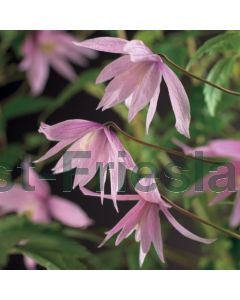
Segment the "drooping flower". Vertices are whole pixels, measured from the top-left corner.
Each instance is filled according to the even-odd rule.
[[[24,180],[27,185],[29,185],[28,190],[17,183],[8,191],[0,192],[0,214],[2,215],[10,213],[17,213],[27,215],[33,222],[40,223],[49,223],[53,218],[70,227],[85,228],[91,225],[93,222],[81,208],[73,202],[50,193],[50,188],[46,180],[40,178],[36,172],[29,166],[28,162],[24,162]],[[35,261],[28,257],[23,257],[27,268],[34,269],[36,265]]]
[[[196,185],[193,185],[186,193],[190,197],[203,192],[213,192],[212,188],[210,183],[212,179],[216,178],[216,182],[217,186],[222,191],[218,191],[216,196],[209,202],[209,205],[213,205],[218,203],[228,198],[232,194],[236,192],[235,204],[233,208],[232,213],[230,217],[230,227],[237,227],[240,223],[240,160],[240,141],[236,140],[218,139],[220,140],[214,140],[203,146],[194,148],[188,146],[182,143],[177,140],[174,141],[176,145],[181,147],[185,154],[190,155],[194,155],[198,151],[202,152],[203,156],[208,157],[222,157],[231,158],[228,164],[219,167],[215,170],[211,172],[200,180],[197,184],[199,186],[201,186],[201,190],[196,190]],[[229,175],[229,170],[230,166],[233,171]]]
[[[100,184],[102,196],[103,196],[107,172],[106,171],[107,166],[109,170],[111,183],[111,193],[114,199],[116,199],[116,195],[121,187],[121,183],[125,173],[125,169],[131,169],[135,168],[135,164],[131,156],[123,146],[113,131],[101,124],[95,122],[79,119],[75,120],[69,120],[50,126],[42,123],[40,127],[39,132],[44,134],[48,140],[59,142],[42,157],[35,162],[39,162],[47,159],[53,156],[66,147],[68,148],[64,155],[59,160],[53,170],[55,174],[65,172],[75,168],[76,170],[73,187],[79,186],[80,188],[86,185],[95,175],[98,169],[100,168]],[[119,166],[120,162],[126,168],[120,172]],[[114,201],[115,206],[117,210],[116,201]]]
[[[167,86],[172,106],[176,120],[176,129],[182,134],[189,137],[190,109],[188,97],[183,86],[178,78],[174,73],[162,60],[160,56],[153,53],[150,49],[146,47],[142,41],[136,40],[128,41],[124,39],[108,37],[90,39],[82,42],[74,43],[79,46],[100,51],[123,54],[124,55],[105,67],[99,75],[96,82],[100,83],[111,80],[105,90],[105,94],[98,107],[104,110],[112,107],[121,102],[125,101],[130,110],[128,116],[129,122],[134,118],[139,111],[149,104],[149,107],[146,122],[146,130],[148,130],[156,110],[158,99],[160,92],[160,85],[163,78]]]
[[[208,239],[202,238],[192,233],[181,225],[178,222],[170,212],[171,207],[163,200],[156,186],[155,181],[151,178],[142,178],[135,187],[137,194],[125,195],[117,195],[117,201],[138,201],[136,205],[113,227],[110,231],[106,232],[106,236],[101,246],[114,235],[119,232],[118,236],[115,243],[116,247],[118,245],[134,231],[136,231],[135,236],[136,241],[140,242],[140,250],[139,259],[140,265],[142,265],[152,243],[161,261],[164,262],[163,248],[163,244],[161,232],[159,211],[161,212],[176,230],[186,237],[193,240],[207,244],[212,243],[216,239]],[[80,188],[84,195],[93,196],[100,196],[100,194],[89,190],[85,188]],[[112,199],[112,195],[103,195],[107,199]]]
[[[80,48],[75,47],[72,42],[75,38],[67,33],[60,31],[53,31],[41,30],[39,31],[33,31],[29,35],[24,43],[22,50],[24,58],[20,65],[21,70],[26,71],[32,94],[37,95],[43,91],[49,74],[49,66],[53,67],[57,72],[70,81],[75,80],[76,74],[69,62],[84,66],[88,63],[88,58],[94,58],[97,52],[79,47]]]

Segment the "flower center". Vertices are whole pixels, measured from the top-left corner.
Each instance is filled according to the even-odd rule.
[[[54,42],[48,41],[50,42],[45,42],[40,44],[40,49],[41,49],[43,53],[48,54],[48,55],[53,53],[54,52],[56,48],[56,44],[52,43]]]

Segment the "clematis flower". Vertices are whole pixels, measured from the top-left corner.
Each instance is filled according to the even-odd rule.
[[[104,188],[107,174],[106,167],[110,168],[109,169],[111,184],[111,193],[114,200],[116,196],[121,184],[119,184],[125,174],[125,169],[126,169],[133,169],[135,164],[131,156],[123,146],[113,131],[101,124],[90,121],[78,119],[79,120],[68,120],[51,126],[42,123],[40,127],[39,132],[44,134],[48,140],[59,142],[42,157],[35,162],[39,162],[47,159],[53,156],[66,147],[68,147],[66,153],[62,156],[53,169],[55,174],[65,172],[75,168],[76,170],[75,176],[73,184],[73,189],[77,186],[82,187],[86,185],[95,175],[99,167],[101,171],[100,176],[101,192],[103,201]],[[120,174],[120,164],[124,165],[125,168]],[[114,201],[115,206],[117,210],[116,199]],[[79,170],[84,172],[79,173]]]
[[[129,122],[136,116],[139,111],[149,104],[146,122],[146,127],[147,133],[156,110],[158,99],[160,92],[160,85],[163,78],[167,86],[172,106],[176,120],[176,129],[182,134],[189,137],[190,109],[188,98],[183,86],[178,78],[170,68],[164,63],[159,55],[153,53],[142,41],[136,40],[128,41],[124,39],[108,37],[104,37],[86,40],[75,44],[79,46],[100,51],[123,54],[123,55],[105,67],[99,75],[96,82],[100,83],[111,80],[106,88],[105,93],[98,107],[104,110],[112,107],[121,102],[125,101],[130,110],[128,116]]]
[[[157,254],[162,262],[164,262],[163,245],[161,232],[159,211],[161,212],[176,230],[186,237],[193,240],[207,244],[212,243],[216,239],[208,239],[202,238],[192,233],[181,225],[178,222],[170,212],[171,207],[162,199],[153,178],[142,178],[135,187],[137,194],[131,195],[117,195],[117,201],[137,201],[137,204],[113,227],[110,231],[106,232],[106,236],[101,246],[114,235],[119,232],[120,232],[116,240],[115,245],[118,245],[134,231],[136,231],[135,238],[137,242],[140,242],[140,250],[139,259],[140,265],[142,265],[147,254],[152,244],[153,244]],[[100,194],[91,191],[85,188],[80,188],[84,195],[93,196],[100,196]],[[113,199],[111,195],[103,195],[107,199]]]
[[[93,58],[96,56],[96,52],[82,48],[76,48],[73,44],[74,37],[67,33],[60,31],[47,31],[42,30],[38,31],[34,31],[29,35],[24,43],[22,50],[24,58],[20,65],[20,69],[27,72],[27,76],[31,89],[32,95],[38,95],[43,91],[49,74],[49,66],[53,67],[57,72],[67,79],[71,81],[75,79],[76,75],[74,70],[69,63],[70,62],[83,66],[87,66],[88,58]]]
[[[90,226],[93,222],[81,208],[77,205],[68,200],[55,195],[51,195],[48,183],[38,176],[38,175],[33,169],[29,167],[29,162],[24,162],[24,177],[26,184],[30,185],[31,189],[34,189],[28,191],[18,184],[16,184],[8,191],[0,193],[0,214],[2,215],[10,213],[17,213],[27,215],[33,222],[40,223],[49,223],[53,217],[54,218],[63,224],[71,227],[84,228]],[[36,262],[29,257],[24,257],[25,266],[29,269],[34,269],[36,266]]]
[[[240,160],[240,141],[236,140],[218,139],[220,140],[214,140],[210,142],[206,145],[200,147],[192,148],[182,143],[177,140],[174,140],[175,144],[181,147],[185,154],[189,155],[193,155],[197,151],[202,151],[204,156],[213,157],[223,157],[230,158],[229,164],[224,165],[217,168],[216,170],[212,171],[201,180],[202,191],[196,191],[195,185],[190,188],[187,192],[187,195],[191,197],[199,193],[212,191],[210,184],[210,180],[214,178],[218,178],[217,183],[218,187],[222,189],[222,191],[217,193],[217,195],[210,201],[209,205],[213,205],[218,203],[228,198],[232,194],[236,192],[236,196],[235,203],[232,213],[230,217],[230,227],[237,227],[240,223]],[[234,176],[231,178],[227,177],[230,163],[234,170]],[[227,186],[230,182],[231,187]]]

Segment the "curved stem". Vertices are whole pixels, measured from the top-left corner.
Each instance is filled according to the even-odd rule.
[[[184,209],[176,204],[170,200],[165,196],[161,195],[162,198],[176,210],[182,214],[186,215],[188,217],[201,222],[202,223],[211,227],[225,234],[238,239],[240,240],[240,235],[234,232],[221,227],[210,222]]]
[[[196,75],[190,72],[176,64],[164,54],[160,53],[159,52],[160,57],[164,60],[170,65],[176,68],[182,72],[183,73],[190,77],[194,78],[202,82],[220,90],[223,92],[233,95],[238,96],[240,96],[240,92],[238,92],[228,89],[216,84],[211,82]]]
[[[119,132],[129,139],[130,139],[136,142],[145,146],[150,147],[154,149],[164,151],[171,154],[185,158],[187,157],[188,158],[193,160],[197,160],[211,164],[218,165],[222,165],[225,163],[209,160],[204,158],[200,158],[192,156],[186,155],[176,150],[166,148],[162,146],[158,146],[141,140],[129,134],[123,130],[116,124],[115,123],[110,121],[110,122],[105,123],[105,126],[112,127]]]

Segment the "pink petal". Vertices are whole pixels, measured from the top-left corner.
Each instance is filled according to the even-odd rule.
[[[178,231],[184,236],[188,238],[202,243],[209,244],[215,241],[217,240],[215,239],[206,239],[198,236],[192,233],[181,225],[181,224],[177,222],[177,221],[172,215],[169,211],[169,210],[163,207],[161,207],[161,209],[164,214],[168,220],[177,231]]]
[[[26,197],[30,198],[29,197],[29,193],[28,193],[25,191],[23,189],[20,185],[16,184],[8,191],[2,192],[0,192],[0,214],[5,214],[13,212],[17,212],[21,211],[24,206]]]
[[[159,96],[160,92],[160,87],[162,79],[162,74],[159,74],[159,79],[157,84],[157,88],[156,88],[154,93],[150,101],[150,103],[147,115],[146,122],[146,131],[148,134],[149,128],[151,123],[156,110]],[[157,78],[157,75],[156,76]]]
[[[156,205],[152,205],[149,211],[148,220],[149,233],[155,249],[160,259],[163,263],[165,262],[163,252],[163,244],[162,240],[161,227],[159,213],[159,207],[156,207]]]
[[[75,42],[74,41],[75,45],[88,48],[95,50],[100,51],[115,53],[124,53],[124,47],[127,43],[127,40],[122,39],[118,38],[108,37],[99,37],[101,38],[96,38],[87,40],[82,42]]]
[[[95,122],[84,120],[78,119],[74,119],[72,120],[68,120],[58,123],[54,125],[48,125],[44,123],[41,123],[39,130],[39,132],[44,134],[48,140],[57,141],[65,140],[78,139],[80,138],[91,131],[93,131],[102,127],[102,125]]]
[[[133,67],[134,63],[130,61],[129,56],[125,55],[115,60],[111,63],[106,66],[97,77],[96,82],[97,84],[100,83],[107,81],[120,74],[124,72],[128,69]]]
[[[53,196],[49,198],[49,207],[51,215],[56,219],[62,223],[68,226],[75,227],[86,227],[90,226],[93,222],[81,208],[77,205],[65,199],[61,198],[57,196]]]
[[[125,53],[128,53],[130,56],[132,62],[149,61],[161,61],[161,59],[158,55],[154,55],[151,50],[147,47],[146,47],[142,41],[136,40],[131,40],[133,41],[129,41],[124,48]]]
[[[230,226],[233,227],[237,227],[240,223],[240,192],[238,192],[236,197],[234,206],[230,219]]]
[[[27,256],[24,256],[24,263],[26,267],[28,270],[32,270],[36,269],[36,265],[37,265],[35,261],[31,258]]]
[[[230,196],[233,192],[231,191],[225,190],[225,191],[218,193],[217,196],[212,199],[209,203],[209,205],[214,205],[222,201]]]
[[[149,103],[158,87],[160,73],[158,67],[154,64],[150,63],[148,68],[146,71],[145,75],[139,84],[137,88],[134,93],[131,103],[130,102],[129,113],[128,118],[129,122],[135,117],[137,113],[141,110]]]
[[[56,145],[51,148],[41,157],[37,160],[34,161],[34,163],[36,163],[46,160],[55,155],[66,147],[70,144],[71,144],[75,141],[73,140],[65,140],[58,142]]]
[[[47,79],[49,74],[49,68],[48,63],[46,59],[42,53],[38,51],[36,51],[31,59],[31,65],[27,71],[27,76],[31,89],[32,94],[35,96],[40,94],[43,90],[46,84]]]
[[[117,201],[135,201],[140,200],[139,194],[138,196],[137,194],[131,195],[133,194],[127,195],[119,195],[119,193],[116,197]],[[98,197],[99,197],[102,195],[99,193],[91,191],[88,189],[84,187],[81,187],[80,189],[83,194],[87,196]],[[113,200],[113,196],[111,195],[104,194],[104,198],[106,199]]]
[[[98,108],[103,107],[103,109],[107,109],[110,108],[115,105],[126,100],[134,91],[138,84],[144,76],[145,75],[147,70],[148,70],[149,64],[150,63],[139,63],[134,65],[133,67],[117,76],[110,82],[106,88],[105,93],[105,94],[98,107]]]
[[[169,94],[176,120],[176,124],[175,125],[177,130],[182,134],[189,138],[190,137],[189,133],[190,115],[190,107],[188,97],[183,86],[181,82],[175,74],[167,65],[163,64],[162,63],[162,67],[163,77],[166,83],[168,90]]]
[[[51,58],[50,63],[51,65],[57,72],[70,81],[72,81],[76,79],[76,74],[72,66],[66,61],[65,61],[63,57],[57,56],[55,56]]]

